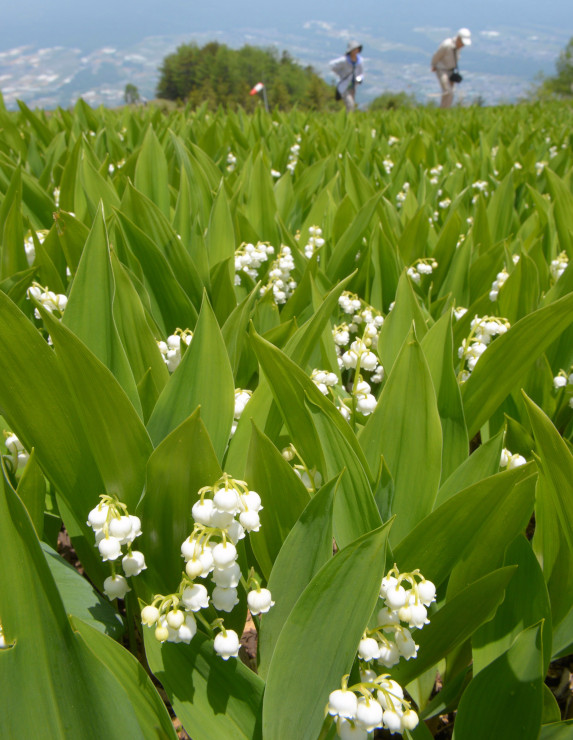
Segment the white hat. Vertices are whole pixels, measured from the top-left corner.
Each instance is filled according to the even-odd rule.
[[[471,34],[468,28],[462,28],[458,31],[457,36],[462,42],[464,46],[470,46],[472,42],[471,41]]]
[[[362,46],[358,41],[352,40],[348,42],[347,47],[346,53],[349,54],[352,50],[357,49],[359,53],[362,51]]]

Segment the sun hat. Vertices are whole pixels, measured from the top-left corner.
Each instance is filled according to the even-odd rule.
[[[357,49],[359,53],[360,52],[362,51],[362,45],[358,42],[356,40],[352,40],[348,42],[346,52],[347,54],[351,52],[352,50]]]
[[[468,28],[462,28],[458,31],[457,36],[462,42],[464,46],[470,46],[472,42],[471,41],[471,34]]]

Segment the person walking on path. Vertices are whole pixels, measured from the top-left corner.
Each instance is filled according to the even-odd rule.
[[[453,102],[455,78],[452,81],[452,73],[457,72],[458,60],[458,54],[462,47],[471,45],[471,32],[466,28],[461,28],[454,37],[445,39],[440,45],[431,60],[431,70],[436,73],[442,91],[441,104],[441,108],[449,108]]]
[[[345,56],[335,59],[330,62],[330,66],[332,70],[339,78],[336,88],[336,98],[344,100],[347,111],[352,111],[356,109],[356,102],[355,98],[356,86],[362,82],[364,73],[361,52],[363,46],[356,41],[350,41],[347,46],[347,50]]]

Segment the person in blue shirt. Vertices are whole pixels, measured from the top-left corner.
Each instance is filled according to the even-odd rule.
[[[363,65],[361,54],[363,46],[356,41],[350,41],[347,46],[347,50],[345,56],[335,59],[330,62],[330,68],[339,78],[336,88],[337,90],[337,99],[341,99],[344,101],[347,111],[352,111],[356,109],[356,105],[355,94],[357,85],[362,83],[364,74]]]

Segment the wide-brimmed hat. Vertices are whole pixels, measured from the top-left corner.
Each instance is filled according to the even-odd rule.
[[[347,54],[351,52],[352,50],[357,49],[359,53],[360,52],[362,51],[362,45],[358,42],[356,40],[352,40],[348,42],[346,52]]]
[[[462,42],[464,46],[470,46],[472,42],[471,41],[471,32],[466,28],[462,28],[458,31],[457,36]]]

